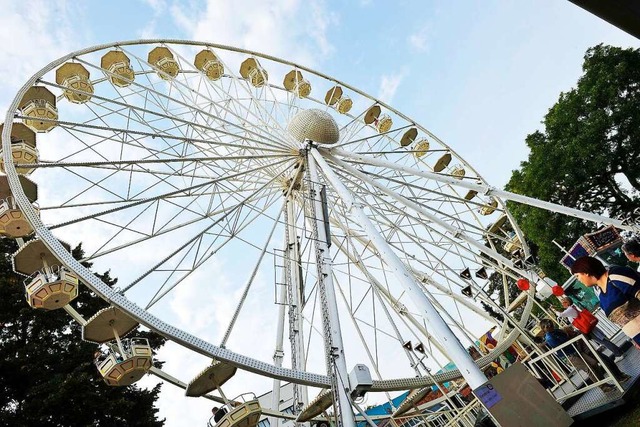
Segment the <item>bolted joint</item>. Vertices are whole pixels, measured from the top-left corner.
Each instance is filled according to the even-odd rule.
[[[496,188],[492,186],[486,186],[483,193],[484,195],[488,196],[492,195],[495,191]]]

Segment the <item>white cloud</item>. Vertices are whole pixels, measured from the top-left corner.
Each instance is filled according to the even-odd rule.
[[[390,75],[382,75],[377,97],[377,98],[386,103],[391,103],[392,100],[399,86],[403,80],[406,74],[406,70],[396,74]]]
[[[163,0],[142,0],[144,4],[145,3],[156,13],[160,13],[166,9],[166,2]]]
[[[36,0],[32,2],[3,2],[0,17],[0,40],[4,41],[0,46],[0,73],[3,77],[0,86],[0,95],[3,101],[0,107],[4,113],[8,104],[25,80],[50,61],[74,50],[78,45],[78,39],[76,35],[77,27],[72,24],[72,18],[80,12],[72,2]]]
[[[407,39],[412,48],[418,51],[424,52],[428,50],[429,46],[429,42],[428,38],[429,34],[429,27],[424,27],[409,35]]]
[[[161,36],[161,34],[158,34],[156,28],[159,18],[166,12],[167,6],[166,2],[163,0],[143,0],[151,9],[153,13],[152,18],[138,31],[139,37],[143,39],[147,39],[156,38]]]
[[[267,2],[256,0],[249,0],[241,2],[227,0],[219,1],[209,0],[203,7],[173,6],[170,11],[177,25],[181,27],[191,39],[230,45],[266,53],[309,66],[317,65],[334,50],[327,36],[331,29],[337,22],[337,17],[328,11],[324,1],[318,0],[303,2],[296,0],[285,0],[278,2]]]

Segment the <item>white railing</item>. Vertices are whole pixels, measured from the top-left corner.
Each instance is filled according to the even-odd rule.
[[[571,397],[579,395],[596,387],[607,387],[611,384],[623,392],[624,390],[605,363],[602,358],[593,348],[585,337],[580,334],[563,344],[527,361],[526,364],[530,371],[538,378],[544,378],[553,385],[549,390],[560,403]]]

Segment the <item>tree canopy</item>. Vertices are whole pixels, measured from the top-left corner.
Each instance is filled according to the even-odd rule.
[[[640,206],[640,169],[638,162],[640,151],[640,49],[624,49],[610,46],[598,45],[588,50],[584,56],[583,73],[574,89],[562,94],[543,119],[544,130],[527,135],[526,143],[530,150],[529,156],[512,175],[506,190],[590,212],[612,216],[627,216]],[[563,254],[553,241],[565,247],[570,247],[581,234],[597,229],[596,224],[520,204],[509,202],[508,206],[527,237],[537,251],[540,266],[555,280],[560,281],[568,277],[568,272],[558,262]]]
[[[123,387],[111,387],[104,383],[93,362],[93,355],[97,345],[81,341],[81,327],[63,310],[45,311],[32,309],[25,300],[24,278],[14,273],[11,266],[11,254],[18,248],[14,240],[0,238],[0,356],[0,426],[162,426],[164,421],[157,418],[157,410],[154,406],[160,389],[159,385],[150,390],[144,390],[135,386]],[[88,317],[107,305],[82,285],[79,297],[72,303],[78,312]],[[160,337],[148,332],[136,332],[136,336],[146,336],[155,350],[165,341]],[[107,272],[98,276],[106,283],[112,286],[117,282]],[[73,251],[76,258],[82,258],[82,247],[78,247]]]

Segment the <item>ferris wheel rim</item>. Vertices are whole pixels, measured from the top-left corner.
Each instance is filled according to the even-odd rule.
[[[172,326],[166,324],[159,318],[150,319],[145,317],[143,312],[139,311],[124,297],[102,283],[87,269],[68,255],[63,262],[81,275],[83,281],[93,290],[110,303],[132,314],[136,320],[187,348],[202,354],[235,364],[250,371],[273,377],[274,373],[269,371],[272,364],[250,360],[246,356],[212,345],[189,334],[180,337],[181,332],[171,331]],[[150,39],[110,43],[95,46],[73,52],[53,61],[33,75],[20,90],[9,108],[5,122],[13,124],[13,113],[25,92],[38,81],[39,77],[52,70],[66,61],[77,56],[113,47],[132,45],[163,44],[179,44],[212,47],[254,55],[281,63],[298,67],[328,80],[338,83],[363,96],[372,99],[369,95],[345,83],[306,67],[278,58],[252,51],[212,43],[167,39]],[[57,256],[68,253],[42,222],[27,199],[19,190],[16,199],[18,204],[35,228],[36,233]],[[279,368],[278,378],[294,381],[304,384],[324,387],[328,386],[328,376],[306,373],[302,375],[295,371],[284,368]],[[10,139],[11,125],[5,126],[2,136],[4,153],[8,179],[12,189],[19,189],[18,175],[10,158]],[[414,378],[400,378],[389,380],[377,381],[375,390],[393,390],[406,389],[406,381]],[[430,132],[417,123],[412,123],[417,127],[446,147],[460,159],[459,155]],[[374,100],[408,121],[412,121],[398,111],[379,100]],[[420,381],[408,381],[414,386],[427,385],[433,383],[428,379]],[[164,330],[156,325],[165,325],[169,328]],[[465,166],[473,169],[469,163],[465,162]]]

